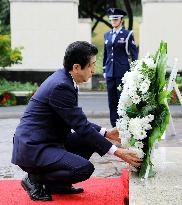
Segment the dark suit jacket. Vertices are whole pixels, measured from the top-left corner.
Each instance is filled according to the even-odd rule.
[[[104,35],[104,49],[103,68],[103,72],[106,73],[106,77],[116,77],[120,78],[124,76],[127,70],[128,71],[130,67],[129,62],[129,58],[131,55],[132,61],[137,60],[138,56],[138,52],[135,44],[134,39],[132,32],[131,30],[131,32],[122,28],[118,34],[117,35],[113,43],[112,44],[112,39],[113,31],[106,32]]]
[[[53,163],[62,158],[66,151],[64,148],[64,144],[66,137],[70,134],[72,128],[81,137],[85,139],[94,149],[99,154],[102,156],[108,152],[112,145],[108,140],[99,133],[101,127],[92,123],[90,123],[80,107],[78,107],[78,99],[77,92],[75,89],[71,75],[63,69],[59,69],[49,77],[42,84],[30,100],[18,126],[15,133],[12,159],[12,163],[23,166],[33,167],[34,166],[44,166]]]

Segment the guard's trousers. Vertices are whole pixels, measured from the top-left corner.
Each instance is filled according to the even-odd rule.
[[[120,96],[121,92],[121,91],[118,90],[118,87],[121,83],[121,76],[120,78],[116,77],[107,77],[106,80],[107,86],[108,98],[108,102],[110,113],[110,122],[113,128],[114,127],[116,126],[116,121],[118,118],[119,117],[117,113],[117,109]]]

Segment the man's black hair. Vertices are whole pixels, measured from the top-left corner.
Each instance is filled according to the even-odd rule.
[[[82,70],[90,61],[91,57],[92,57],[98,54],[98,49],[93,45],[85,41],[77,41],[72,43],[66,48],[65,54],[63,63],[65,70],[70,71],[72,70],[74,64],[80,64]]]

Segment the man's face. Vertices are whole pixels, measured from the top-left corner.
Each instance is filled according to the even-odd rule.
[[[91,57],[90,61],[82,70],[80,67],[79,72],[79,81],[80,83],[87,82],[90,77],[92,77],[92,75],[93,75],[95,71],[96,61],[96,56],[92,56],[94,57]]]
[[[118,19],[112,19],[111,22],[113,28],[116,28],[120,26],[122,22],[122,19],[120,18]]]

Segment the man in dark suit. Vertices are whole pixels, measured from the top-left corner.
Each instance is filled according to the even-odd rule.
[[[108,95],[108,101],[110,112],[110,118],[111,124],[114,128],[116,125],[116,120],[118,119],[117,108],[120,96],[120,92],[117,87],[121,84],[121,80],[124,75],[130,68],[129,61],[130,56],[132,61],[138,59],[138,52],[134,41],[133,32],[125,29],[123,25],[124,20],[123,19],[126,14],[126,12],[121,9],[117,8],[110,8],[107,12],[113,28],[112,30],[104,34],[104,47],[103,70],[103,74],[106,79]]]
[[[18,126],[15,133],[13,147],[12,162],[28,173],[28,174],[20,183],[28,193],[32,200],[51,200],[51,193],[77,194],[85,191],[81,188],[74,188],[72,184],[88,179],[94,171],[94,165],[88,160],[95,151],[101,156],[107,153],[112,154],[135,166],[139,166],[141,162],[133,152],[117,147],[106,139],[119,140],[118,130],[112,129],[107,131],[99,126],[88,121],[85,115],[80,107],[78,107],[77,85],[88,80],[95,71],[96,55],[98,51],[96,47],[86,42],[78,41],[69,45],[65,52],[64,61],[64,68],[58,70],[45,80],[30,100]]]

